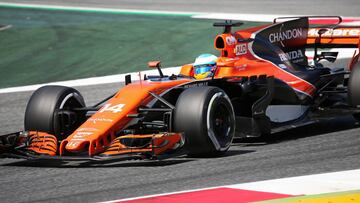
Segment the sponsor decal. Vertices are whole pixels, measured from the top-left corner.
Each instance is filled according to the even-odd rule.
[[[74,135],[72,139],[72,140],[81,141],[85,140],[84,137],[85,136],[78,135]]]
[[[88,136],[93,135],[93,132],[75,132],[77,133],[73,136],[71,140],[74,141],[81,141],[85,140],[84,138]]]
[[[236,45],[235,49],[235,53],[237,56],[246,54],[247,52],[247,44],[240,44]]]
[[[275,33],[271,33],[269,36],[269,40],[271,43],[280,42],[286,40],[295,39],[303,36],[303,29],[301,28],[296,28],[294,29],[282,31]]]
[[[92,130],[92,132],[97,131],[99,130],[96,128],[81,128],[76,131],[78,132],[87,131],[91,132]]]
[[[246,70],[247,66],[247,64],[243,64],[243,65],[233,67],[238,71],[241,71]]]
[[[283,61],[289,61],[289,60],[286,54],[284,53],[280,53],[279,56],[280,60]]]
[[[71,141],[66,144],[67,147],[71,147],[74,148],[78,146],[79,144],[79,142],[77,142],[82,140],[77,140],[79,141]]]
[[[289,59],[290,57],[290,61],[291,59],[293,63],[298,63],[303,61],[304,59],[304,55],[302,51],[303,50],[296,50],[294,51],[288,52],[286,53],[288,57]]]
[[[360,28],[351,28],[347,29],[330,29],[320,36],[325,37],[356,37],[360,36]],[[319,36],[318,31],[321,29],[317,28],[313,28],[308,30],[308,36],[311,37],[317,37]]]
[[[201,82],[197,83],[184,85],[184,88],[198,87],[201,86],[208,86],[208,82]]]
[[[231,46],[232,45],[236,44],[236,40],[234,36],[227,36],[226,39],[226,43]]]
[[[94,123],[95,124],[98,122],[105,122],[110,123],[114,121],[112,119],[102,118],[89,118],[88,121],[90,121]]]
[[[77,132],[74,136],[73,138],[77,139],[81,139],[81,138],[94,134],[91,132]]]
[[[300,50],[289,51],[291,52],[283,53],[279,54],[280,60],[283,61],[287,61],[291,60],[291,61],[296,63],[297,62],[302,61],[304,57],[304,53],[303,55],[302,50],[298,49]]]

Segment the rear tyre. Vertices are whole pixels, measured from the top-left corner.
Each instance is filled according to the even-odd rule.
[[[354,107],[360,107],[360,63],[357,63],[353,68],[350,74],[350,76],[348,82],[348,100],[350,105]],[[353,114],[353,117],[358,121],[360,121],[360,115],[358,112],[357,114]]]
[[[54,135],[60,140],[64,139],[78,127],[85,116],[83,114],[72,111],[73,108],[85,107],[85,103],[83,98],[81,94],[76,90],[72,88],[68,87],[60,86],[45,86],[36,90],[31,96],[26,108],[25,115],[25,130],[30,131],[39,131],[46,132],[50,134]]]
[[[234,136],[235,130],[235,117],[232,105],[228,97],[224,91],[216,87],[197,87],[193,88],[190,88],[184,91],[179,97],[177,101],[174,117],[174,130],[177,132],[184,132],[186,140],[185,146],[191,156],[216,156],[225,153],[229,148]]]

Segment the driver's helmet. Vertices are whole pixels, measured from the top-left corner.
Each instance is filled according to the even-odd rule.
[[[215,55],[209,54],[200,54],[202,55],[198,56],[193,64],[194,70],[194,77],[197,79],[203,79],[208,77],[212,77],[214,73],[214,70],[216,66],[216,62],[217,58]]]

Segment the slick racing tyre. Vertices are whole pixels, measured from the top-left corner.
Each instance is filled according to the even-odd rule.
[[[228,97],[224,91],[216,87],[209,87],[205,86],[203,87],[196,87],[185,90],[178,98],[174,115],[174,128],[175,132],[183,132],[185,136],[185,146],[188,151],[190,156],[216,156],[225,153],[229,148],[234,136],[235,130],[235,117],[232,105]]]
[[[356,107],[356,106],[360,106],[360,63],[357,63],[353,68],[350,74],[349,80],[348,83],[348,96],[350,105]]]
[[[85,103],[83,98],[81,94],[76,90],[72,88],[68,87],[60,86],[45,86],[36,90],[32,95],[27,105],[25,113],[25,130],[30,131],[30,130],[35,131],[47,132],[48,133],[56,136],[60,140],[65,138],[74,130],[80,125],[85,115],[72,111],[73,108],[85,107]]]
[[[353,68],[351,71],[348,83],[348,99],[349,103],[351,106],[360,108],[360,63],[357,63]],[[358,112],[357,114],[353,114],[353,117],[358,121],[360,121],[360,115]]]

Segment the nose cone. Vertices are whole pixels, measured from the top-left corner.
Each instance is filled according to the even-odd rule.
[[[84,136],[80,136],[76,133],[82,133],[80,132],[75,132],[73,136],[69,139],[64,140],[62,143],[62,149],[64,149],[68,152],[75,153],[88,152],[89,156],[92,156],[105,150],[106,146],[110,145],[111,139],[112,141],[115,137],[112,133],[102,132],[93,132],[90,136],[90,134]]]

